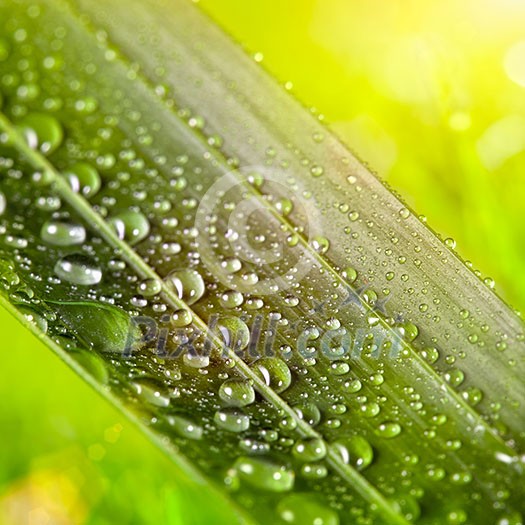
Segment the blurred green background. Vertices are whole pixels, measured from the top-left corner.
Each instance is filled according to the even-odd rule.
[[[458,252],[485,275],[495,278],[497,291],[518,309],[525,310],[525,8],[524,0],[328,0],[250,0],[201,0],[201,5],[252,53],[263,53],[263,64],[282,82],[291,82],[293,93],[307,106],[316,106],[333,129],[418,212],[427,215],[429,225],[444,236],[456,239]],[[3,345],[0,393],[4,401],[0,406],[0,525],[87,524],[208,524],[233,523],[227,509],[179,476],[172,465],[147,439],[11,318],[6,312],[0,311]]]

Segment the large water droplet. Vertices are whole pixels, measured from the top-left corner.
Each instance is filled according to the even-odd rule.
[[[81,193],[84,197],[89,198],[95,195],[99,190],[101,186],[101,180],[98,171],[91,165],[80,161],[64,172],[64,175],[73,191],[77,193]]]
[[[344,438],[342,438],[333,443],[333,445],[342,459],[344,463],[351,465],[359,470],[363,470],[372,463],[374,455],[372,447],[368,441],[362,436],[351,436]]]
[[[50,220],[43,225],[41,229],[41,237],[44,242],[58,246],[68,246],[82,244],[86,238],[86,231],[83,225],[64,220]]]
[[[214,421],[217,425],[219,427],[230,432],[242,432],[247,430],[250,425],[250,420],[249,416],[233,409],[222,409],[215,412]]]
[[[226,381],[219,387],[219,397],[226,403],[231,406],[241,407],[249,405],[255,401],[255,391],[249,382],[244,380],[231,379]]]
[[[150,230],[150,224],[148,220],[141,212],[131,210],[127,210],[111,217],[108,221],[114,228],[119,238],[126,241],[129,245],[134,245],[146,238]]]
[[[159,384],[156,380],[148,378],[138,378],[131,383],[131,385],[134,389],[139,397],[146,402],[155,406],[162,407],[167,407],[170,403],[169,395],[164,391],[163,386]]]
[[[220,318],[217,322],[217,329],[220,333],[225,344],[229,348],[237,352],[246,348],[249,344],[251,335],[248,326],[240,319],[236,317],[225,317]]]
[[[205,284],[200,274],[196,270],[190,269],[177,269],[168,274],[166,278],[166,283],[174,289],[179,299],[183,300],[186,304],[191,305],[198,301],[203,295],[205,291]]]
[[[241,456],[236,461],[233,468],[238,471],[240,478],[246,481],[255,487],[272,492],[285,492],[290,490],[294,487],[295,476],[293,471],[288,469],[283,465],[278,465],[263,459]]]
[[[286,390],[291,384],[292,378],[290,370],[286,363],[281,359],[273,357],[266,357],[258,360],[251,366],[254,371],[264,382],[268,386],[277,393],[280,393]]]
[[[201,426],[197,425],[192,421],[188,419],[181,416],[174,415],[166,417],[168,422],[175,430],[179,435],[188,439],[196,440],[200,440],[203,434],[203,430]]]
[[[39,150],[44,154],[50,154],[58,148],[62,142],[63,138],[63,132],[61,124],[52,116],[42,113],[30,113],[18,123],[18,127],[24,135],[28,145],[32,149]]]
[[[73,284],[82,285],[94,285],[100,282],[102,278],[102,271],[90,258],[82,254],[70,254],[57,261],[54,268],[55,273],[59,278],[67,281]]]
[[[393,438],[400,434],[402,430],[402,428],[398,423],[394,422],[382,422],[376,429],[375,433],[379,436],[388,439]]]
[[[293,453],[296,458],[304,462],[313,462],[321,460],[325,457],[327,452],[326,445],[322,439],[318,438],[314,438],[310,439],[303,439],[296,442],[293,448]]]

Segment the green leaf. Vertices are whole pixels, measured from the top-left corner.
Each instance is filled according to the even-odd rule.
[[[523,497],[523,446],[525,439],[524,331],[521,319],[371,173],[311,114],[303,109],[189,2],[90,1],[16,1],[0,6],[0,36],[5,42],[0,68],[3,107],[0,119],[0,279],[4,302],[73,367],[130,413],[191,477],[214,486],[235,503],[240,519],[256,523],[403,524],[519,523]]]

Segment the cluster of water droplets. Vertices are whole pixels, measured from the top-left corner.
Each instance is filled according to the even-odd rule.
[[[48,159],[51,169],[38,169],[22,155],[9,133],[0,134],[1,216],[0,283],[20,312],[61,347],[91,376],[124,399],[141,420],[176,445],[187,457],[224,484],[246,508],[272,508],[270,519],[299,524],[377,523],[384,511],[356,490],[348,471],[383,493],[388,506],[411,523],[426,515],[427,523],[436,523],[431,506],[447,506],[447,524],[468,523],[488,485],[504,489],[508,482],[503,458],[518,463],[502,451],[485,473],[481,468],[494,446],[481,422],[464,424],[453,415],[483,401],[483,391],[470,383],[453,353],[445,355],[432,340],[417,351],[411,345],[426,336],[401,312],[389,309],[390,287],[373,287],[375,275],[360,273],[352,266],[338,267],[329,262],[333,248],[328,236],[307,231],[292,218],[314,208],[312,195],[302,190],[302,198],[271,193],[272,179],[254,170],[239,185],[219,197],[219,207],[203,217],[202,231],[195,225],[198,207],[215,181],[209,148],[222,146],[221,137],[208,136],[206,143],[162,142],[165,133],[130,94],[115,93],[107,106],[122,111],[94,113],[103,105],[95,94],[111,87],[95,71],[105,63],[85,64],[87,89],[85,97],[61,67],[58,53],[45,55],[28,82],[8,71],[20,70],[22,57],[9,56],[17,39],[30,45],[25,34],[15,32],[5,57],[11,67],[0,66],[3,106],[16,131],[37,159]],[[247,245],[237,251],[243,233],[229,212],[240,214],[247,196],[265,204],[278,222],[268,224],[243,215]],[[407,295],[412,294],[406,256],[398,255],[396,265],[382,268],[386,283],[406,282]],[[499,525],[519,523],[520,515],[506,512],[506,491],[491,490]],[[173,110],[174,118],[201,134],[205,121],[188,110]],[[351,225],[367,220],[344,203],[336,207],[349,220],[344,233],[359,243]],[[431,364],[446,362],[441,388],[426,384]],[[438,318],[431,291],[418,307],[420,314]],[[46,91],[44,77],[71,88],[61,98]],[[214,250],[215,264],[211,268],[201,256],[204,234]],[[323,181],[324,166],[305,162],[310,176]],[[307,277],[293,270],[306,252],[309,256]],[[57,30],[50,42],[63,50],[65,33]],[[461,309],[453,322],[469,324],[471,312]],[[468,336],[469,345],[480,344],[484,327]],[[405,207],[398,212],[399,220],[408,221],[412,214]],[[157,143],[151,159],[140,152]],[[269,163],[277,153],[270,146],[265,153]],[[501,334],[498,350],[505,351],[506,335]],[[473,485],[471,493],[449,488]],[[314,132],[313,141],[320,145],[325,138]],[[356,176],[349,176],[348,185],[358,187]]]

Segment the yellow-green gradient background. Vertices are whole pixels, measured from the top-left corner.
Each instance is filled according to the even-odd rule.
[[[306,104],[320,109],[329,125],[418,212],[424,214],[433,228],[456,241],[459,253],[481,271],[495,279],[497,291],[519,310],[525,308],[525,0],[200,0],[203,7],[252,53],[263,53],[263,64],[282,82],[292,82],[292,92]],[[178,476],[170,463],[136,429],[95,394],[3,310],[0,314],[3,342],[0,375],[0,525],[83,524],[166,524],[232,523],[227,510]]]

